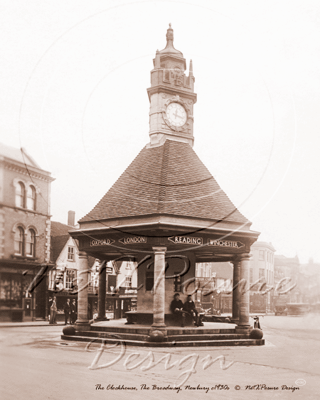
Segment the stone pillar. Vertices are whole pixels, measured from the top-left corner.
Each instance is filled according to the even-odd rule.
[[[250,293],[249,286],[250,288],[250,254],[246,253],[245,254],[241,254],[238,258],[240,262],[240,280],[246,283],[241,286],[240,301],[239,316],[239,320],[237,330],[245,331],[249,331],[251,328],[249,320]]]
[[[88,276],[89,272],[88,267],[88,258],[86,252],[79,251],[79,259],[78,282],[78,309],[76,325],[76,331],[84,331],[89,329],[90,325],[88,318]]]
[[[96,320],[97,321],[106,321],[108,320],[105,315],[106,313],[106,265],[106,261],[103,261],[100,266],[99,271],[99,280],[98,301],[98,316]]]
[[[166,247],[153,247],[154,253],[154,278],[153,301],[153,319],[152,330],[165,330],[165,257]]]
[[[237,323],[239,320],[239,314],[240,302],[241,296],[239,288],[240,274],[240,261],[236,258],[233,262],[233,283],[232,304],[232,320]]]

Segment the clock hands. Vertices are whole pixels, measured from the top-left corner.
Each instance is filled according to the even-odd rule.
[[[176,108],[176,113],[174,114],[172,114],[176,117],[178,117],[182,119],[184,118],[184,116],[178,115],[177,112],[178,111]]]

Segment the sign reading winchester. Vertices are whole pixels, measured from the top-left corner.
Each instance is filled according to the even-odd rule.
[[[168,237],[168,240],[175,244],[180,244],[197,245],[203,245],[203,238],[199,237],[195,237],[179,236],[174,236],[172,237]]]
[[[245,245],[244,243],[237,241],[219,240],[208,239],[208,243],[206,243],[210,246],[221,247],[235,248],[238,249],[244,247]]]
[[[119,243],[120,242],[126,245],[127,244],[134,244],[147,243],[147,237],[138,236],[134,236],[132,237],[126,237],[119,239]]]
[[[111,245],[116,241],[112,239],[107,238],[109,239],[92,239],[90,242],[90,246],[100,246]]]

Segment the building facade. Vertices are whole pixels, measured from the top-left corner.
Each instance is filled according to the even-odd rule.
[[[233,267],[231,263],[227,262],[220,262],[212,263],[206,262],[208,263],[196,263],[196,278],[198,290],[195,299],[199,307],[201,307],[209,313],[214,315],[226,313],[232,313],[232,291]]]
[[[253,313],[273,312],[274,280],[275,249],[272,244],[267,242],[258,241],[253,244],[251,248],[250,271],[250,283],[251,287],[250,294],[250,312]]]
[[[24,321],[47,318],[48,312],[46,305],[48,271],[50,266],[50,190],[53,179],[50,173],[41,169],[33,159],[28,155],[24,149],[17,149],[0,144],[0,151],[0,321]],[[42,278],[38,279],[37,274],[41,271]]]
[[[74,220],[69,211],[68,226],[59,222],[52,221],[51,226],[51,261],[54,266],[49,272],[48,293],[48,308],[52,303],[53,296],[56,296],[57,304],[57,320],[64,321],[64,306],[68,298],[77,300],[78,292],[81,288],[83,275],[79,275],[79,253],[78,242],[69,235],[69,231],[74,228]],[[106,318],[111,319],[118,319],[124,317],[124,313],[136,307],[137,285],[137,274],[134,262],[110,262],[105,265],[106,273]],[[101,266],[101,261],[93,257],[88,257],[88,269],[85,273],[87,281],[88,301],[88,316],[89,320],[97,318],[98,312],[99,273]]]

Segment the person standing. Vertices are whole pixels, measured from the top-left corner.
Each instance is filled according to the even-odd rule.
[[[50,319],[49,323],[51,324],[55,324],[57,323],[56,321],[57,307],[56,300],[56,296],[54,296],[52,302],[52,304],[50,308]]]
[[[71,324],[70,319],[70,314],[71,310],[70,299],[67,299],[67,301],[64,307],[65,323],[66,326],[68,324],[68,320]]]
[[[70,310],[71,312],[70,318],[71,320],[71,324],[75,324],[77,317],[77,309],[76,300],[74,299],[73,298]]]

